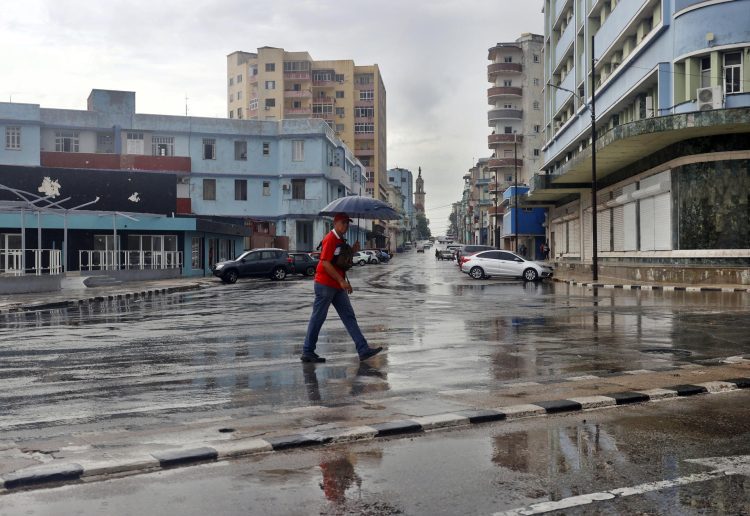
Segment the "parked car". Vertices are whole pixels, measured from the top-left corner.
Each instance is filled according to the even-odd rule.
[[[294,262],[295,273],[306,276],[314,276],[319,262],[319,260],[311,256],[310,254],[302,252],[290,252],[289,255],[293,258]]]
[[[390,260],[390,256],[388,253],[381,249],[367,249],[364,251],[372,251],[377,258],[380,264],[381,263],[386,263]]]
[[[463,257],[470,256],[479,252],[489,250],[495,250],[495,248],[491,246],[481,245],[464,245],[457,250],[456,255],[456,260],[460,267],[461,263],[461,258]]]
[[[308,253],[313,259],[320,260],[321,252],[319,251],[315,251]]]
[[[269,277],[273,280],[284,280],[288,274],[294,273],[294,260],[285,250],[274,248],[261,248],[245,251],[235,259],[217,263],[212,268],[213,274],[225,283],[235,283],[240,277]]]
[[[440,249],[442,250],[437,250],[436,257],[439,260],[453,260],[454,258],[454,254],[452,250],[448,249]]]
[[[369,263],[371,256],[362,251],[360,251],[353,254],[353,264],[363,266]]]
[[[379,264],[380,262],[375,250],[364,250],[362,252],[369,256],[369,262],[367,263],[374,264]]]
[[[536,281],[540,279],[553,277],[553,270],[549,265],[528,260],[508,251],[494,250],[480,252],[464,258],[461,267],[462,272],[469,274],[473,279],[481,279],[494,276],[521,278],[525,281]]]
[[[403,246],[405,250],[411,250],[412,248],[412,242],[408,241],[404,243],[404,246]]]
[[[416,252],[419,253],[424,253],[424,248],[425,250],[424,244],[420,242],[419,241],[416,245]]]

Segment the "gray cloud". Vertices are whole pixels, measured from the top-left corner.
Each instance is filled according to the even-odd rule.
[[[482,0],[206,0],[201,2],[126,0],[95,2],[76,0],[29,0],[7,3],[0,21],[1,68],[0,99],[41,104],[46,107],[84,108],[90,88],[136,90],[138,112],[184,114],[186,94],[191,115],[224,116],[226,99],[225,79],[226,55],[236,50],[252,51],[261,46],[276,46],[291,50],[307,50],[315,60],[351,58],[359,64],[379,64],[388,94],[389,166],[422,167],[428,193],[427,210],[435,231],[443,230],[450,209],[446,205],[460,198],[463,175],[475,159],[487,155],[487,49],[500,41],[513,41],[522,33],[543,31],[542,1]]]

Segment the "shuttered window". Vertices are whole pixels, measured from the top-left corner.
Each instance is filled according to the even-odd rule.
[[[592,217],[590,209],[584,211],[583,224],[583,237],[584,247],[582,259],[591,259],[593,255],[592,221]]]
[[[636,209],[636,203],[632,202],[624,205],[623,210],[624,219],[623,223],[624,229],[624,237],[623,250],[628,251],[633,251],[637,250],[637,231],[636,222],[637,218]]]
[[[613,246],[613,251],[624,251],[624,206],[618,206],[613,208],[611,218],[612,216]]]
[[[611,241],[611,209],[605,209],[598,212],[597,226],[598,248],[598,252],[608,252],[612,250]]]
[[[568,222],[568,252],[572,254],[580,254],[580,219],[575,219]]]
[[[654,246],[655,250],[672,250],[671,198],[671,194],[668,192],[654,197]]]

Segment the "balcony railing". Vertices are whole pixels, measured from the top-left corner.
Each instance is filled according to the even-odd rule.
[[[334,99],[332,97],[326,96],[317,96],[313,98],[313,103],[316,104],[332,104],[334,103]]]
[[[522,65],[519,63],[507,63],[503,62],[501,63],[492,63],[488,65],[488,81],[493,83],[496,76],[501,73],[522,73]]]
[[[134,270],[157,269],[181,269],[183,264],[183,253],[179,251],[154,251],[132,250],[115,251],[99,250],[79,250],[79,271],[113,270]]]
[[[311,77],[309,72],[285,72],[284,75],[284,79],[299,80],[310,80]]]
[[[5,249],[0,252],[0,274],[15,276],[20,276],[25,274],[40,275],[47,274],[54,275],[62,273],[62,252],[58,249],[27,249],[25,264],[22,259],[24,255],[22,249]]]
[[[508,168],[523,167],[523,159],[505,158],[493,158],[488,161],[488,168],[491,169]]]
[[[523,142],[523,135],[505,134],[492,134],[488,136],[488,146],[492,148],[494,146],[501,144],[514,143],[514,141],[521,143]]]
[[[510,109],[505,108],[501,109],[493,109],[488,112],[488,121],[490,126],[494,126],[496,121],[506,119],[515,119],[519,120],[522,119],[523,111],[518,109]]]
[[[284,97],[289,98],[308,98],[312,97],[312,90],[284,90]]]
[[[376,152],[374,149],[355,149],[354,154],[358,157],[362,156],[363,157],[367,157],[374,156]]]
[[[519,87],[499,86],[488,88],[488,101],[492,103],[498,98],[511,96],[514,97],[519,97],[523,95],[523,89]]]
[[[505,191],[506,189],[510,187],[510,183],[508,182],[503,182],[505,181],[498,183],[491,183],[489,186],[489,192],[492,193],[501,193]]]
[[[289,108],[284,110],[284,114],[286,115],[290,115],[311,116],[312,114],[312,108]]]
[[[496,206],[491,206],[488,210],[489,215],[492,216],[496,216],[503,215],[505,211],[505,209],[503,206],[499,206],[495,207]]]

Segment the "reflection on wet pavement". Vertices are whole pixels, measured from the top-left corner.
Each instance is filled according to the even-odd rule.
[[[308,369],[298,359],[312,303],[311,281],[272,282],[252,279],[230,286],[217,284],[202,291],[143,299],[115,300],[75,308],[3,315],[0,336],[0,428],[11,438],[22,437],[28,429],[47,427],[52,435],[56,426],[76,423],[80,429],[164,424],[202,417],[265,414],[284,408],[312,405],[334,406],[387,396],[414,396],[470,388],[491,391],[504,388],[508,382],[560,379],[567,376],[654,368],[746,353],[750,306],[747,294],[604,290],[593,291],[560,283],[528,283],[495,280],[475,281],[460,273],[454,263],[436,262],[427,255],[406,254],[387,265],[358,268],[351,273],[355,291],[352,300],[359,321],[371,345],[384,345],[388,352],[360,365],[350,338],[333,313],[322,330],[318,351],[329,361]]]

